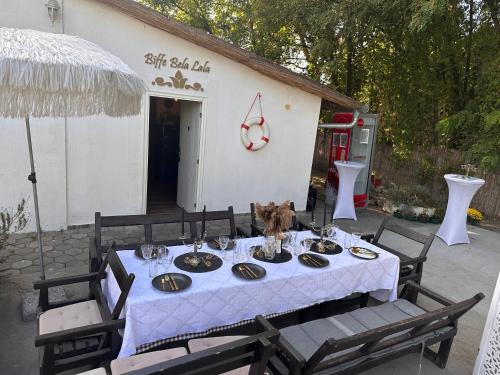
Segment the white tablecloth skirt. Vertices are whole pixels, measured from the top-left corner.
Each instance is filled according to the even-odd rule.
[[[322,269],[314,269],[302,265],[295,256],[291,261],[281,264],[274,264],[251,260],[265,267],[267,273],[266,277],[257,281],[244,281],[234,276],[231,271],[232,261],[225,261],[222,267],[212,272],[197,274],[180,271],[173,264],[168,272],[182,272],[190,275],[193,281],[191,286],[184,291],[176,293],[164,293],[153,288],[146,264],[134,255],[134,251],[119,251],[120,258],[129,273],[134,273],[136,277],[124,307],[126,326],[123,333],[123,343],[118,357],[125,357],[136,353],[136,349],[146,344],[167,338],[204,332],[215,327],[221,327],[252,319],[259,314],[266,316],[298,309],[330,300],[341,299],[355,292],[368,292],[377,291],[374,296],[383,300],[392,300],[396,299],[399,270],[399,258],[365,242],[366,247],[375,249],[381,255],[375,260],[363,260],[354,257],[344,250],[343,254],[327,256],[331,265]],[[103,283],[104,290],[110,306],[114,306],[120,292],[112,273]],[[178,255],[187,252],[187,248],[179,246],[170,248],[170,254]],[[312,237],[311,232],[300,232],[298,237]],[[244,239],[244,243],[257,243],[258,239]],[[339,243],[344,244],[340,233]]]

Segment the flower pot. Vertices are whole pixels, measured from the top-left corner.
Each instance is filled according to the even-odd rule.
[[[476,226],[481,222],[478,220],[472,219],[468,217],[467,219],[467,223],[474,226]]]
[[[417,216],[413,215],[405,215],[404,218],[405,219],[409,221],[417,221]]]
[[[429,221],[429,217],[427,216],[419,216],[418,219],[419,222],[424,223],[428,223]]]
[[[430,221],[430,223],[434,224],[438,224],[442,223],[442,218],[438,217],[431,217],[429,221]]]
[[[397,218],[403,218],[403,216],[401,212],[397,210],[393,212],[393,216]]]

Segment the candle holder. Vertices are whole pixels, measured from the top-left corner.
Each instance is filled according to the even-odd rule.
[[[198,256],[198,251],[202,249],[204,243],[206,238],[206,231],[200,237],[196,237],[192,243],[185,244],[186,236],[181,236],[180,238],[185,246],[189,247],[193,247],[192,255],[186,257],[184,261],[194,267],[196,267],[203,262],[208,267],[210,267],[210,262],[202,256],[202,257]]]

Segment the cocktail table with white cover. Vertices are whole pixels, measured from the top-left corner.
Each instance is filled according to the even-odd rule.
[[[340,219],[340,218],[357,220],[354,204],[354,187],[356,179],[361,170],[365,167],[365,164],[349,161],[345,162],[341,161],[335,161],[334,163],[338,171],[339,181],[338,195],[337,196],[333,219]]]
[[[141,352],[174,338],[193,338],[208,330],[217,331],[224,327],[253,319],[258,313],[266,316],[284,313],[330,300],[337,300],[358,292],[374,292],[374,296],[382,300],[396,300],[399,269],[399,258],[364,241],[362,245],[381,253],[377,260],[364,260],[353,257],[346,250],[341,254],[328,257],[330,266],[320,269],[310,268],[301,264],[295,255],[288,263],[274,264],[251,260],[265,267],[267,274],[263,279],[255,281],[244,281],[234,276],[231,271],[232,261],[227,261],[216,271],[196,274],[179,271],[173,264],[168,272],[184,272],[192,278],[192,285],[184,291],[173,293],[166,293],[154,289],[148,274],[148,269],[144,262],[135,256],[133,251],[118,251],[119,256],[127,272],[137,275],[126,302],[124,309],[126,324],[123,334],[123,341],[119,357],[129,356],[137,352]],[[110,305],[114,305],[119,294],[119,288],[111,273],[104,283],[104,291]],[[186,246],[169,247],[170,253],[176,256],[189,251]],[[260,244],[258,237],[241,240],[246,244]],[[299,232],[298,238],[315,237],[311,232]],[[344,232],[339,231],[339,243],[343,243]]]
[[[485,182],[483,179],[453,174],[446,174],[444,177],[448,185],[449,192],[446,213],[442,224],[436,234],[439,237],[448,245],[470,242],[467,232],[467,228],[466,224],[467,218],[467,210],[474,195],[477,191]]]

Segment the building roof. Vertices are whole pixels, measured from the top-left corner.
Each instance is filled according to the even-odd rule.
[[[174,20],[163,14],[132,0],[97,0],[119,11],[158,29],[162,30],[226,57],[244,65],[264,75],[320,97],[331,106],[351,110],[361,108],[362,104],[355,100],[315,81],[305,76],[292,71],[246,50],[224,41],[217,37],[178,21]]]

